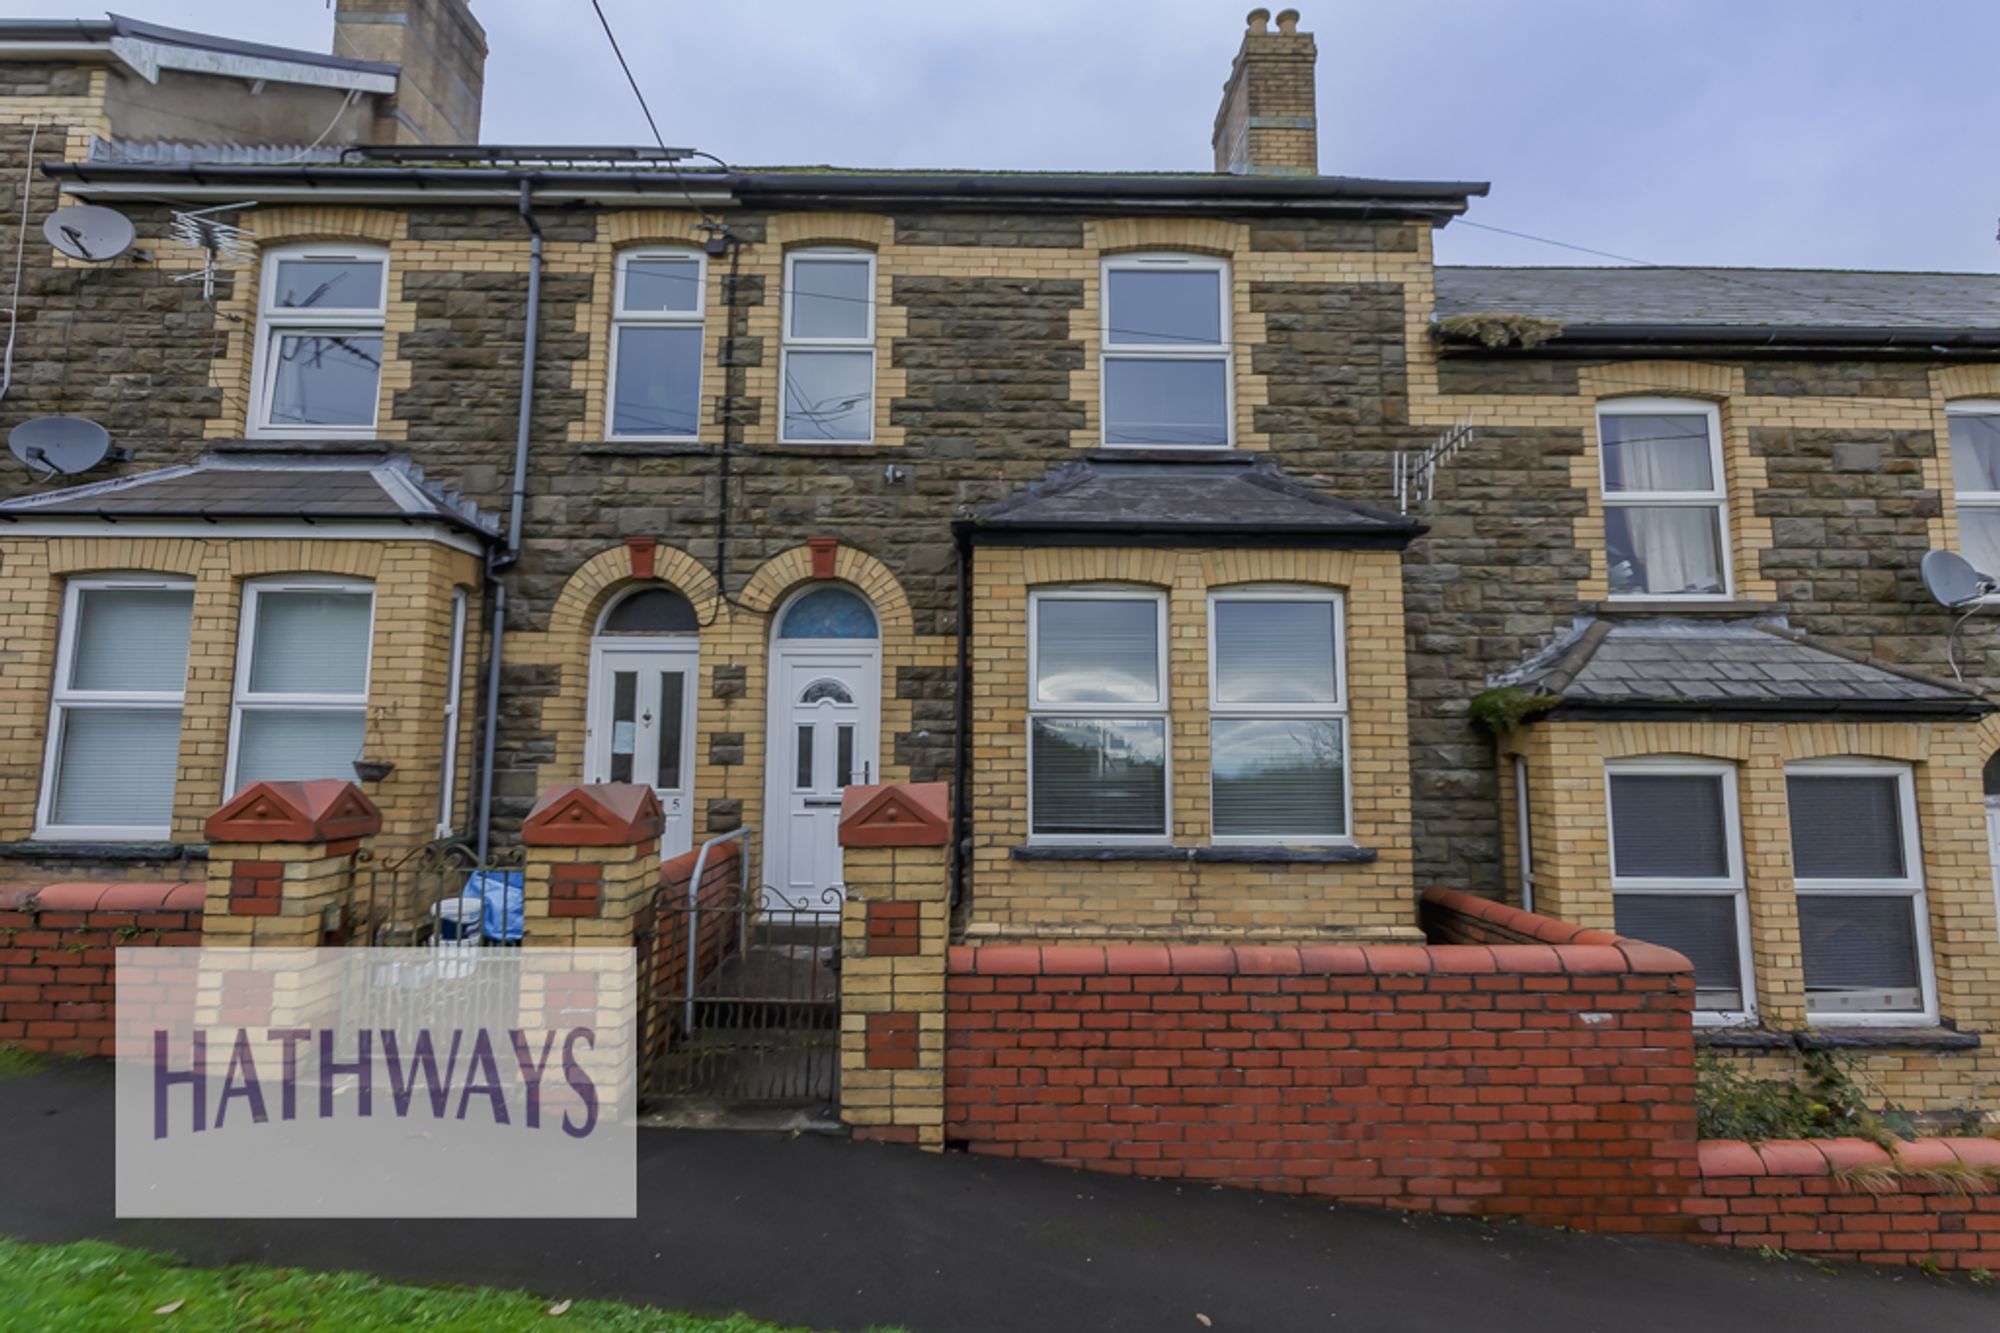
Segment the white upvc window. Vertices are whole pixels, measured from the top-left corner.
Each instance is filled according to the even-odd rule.
[[[372,436],[376,428],[386,320],[387,252],[375,247],[305,244],[272,250],[263,258],[249,432],[256,436],[306,438]]]
[[[862,249],[812,248],[786,253],[782,309],[781,392],[781,441],[787,443],[868,443],[873,439],[875,414],[875,254]]]
[[[1609,594],[1612,598],[1726,600],[1732,590],[1725,479],[1718,408],[1705,402],[1656,398],[1623,398],[1598,404],[1598,430]]]
[[[1756,1010],[1735,767],[1731,764],[1686,757],[1616,761],[1605,768],[1616,933],[1680,952],[1695,965],[1697,1022],[1713,1024],[1751,1022]]]
[[[1793,866],[1808,1017],[1824,1024],[1918,1024],[1936,1021],[1937,1005],[1912,772],[1907,765],[1861,760],[1831,760],[1795,763],[1786,769]]]
[[[1233,590],[1211,594],[1209,642],[1212,838],[1215,843],[1337,844],[1351,842],[1348,709],[1344,672],[1343,599],[1333,590],[1271,587]]]
[[[1152,447],[1227,447],[1233,442],[1230,270],[1226,260],[1183,254],[1127,254],[1104,260],[1101,275],[1102,442],[1107,446]]]
[[[195,588],[190,580],[135,574],[71,579],[65,589],[36,833],[44,838],[103,841],[163,841],[170,838]]]
[[[1947,417],[1959,532],[1959,553],[1980,572],[2000,579],[2000,400],[1963,400],[1948,404]]]
[[[1170,837],[1165,594],[1145,589],[1096,587],[1031,590],[1029,602],[1029,840],[1039,843],[1168,843]]]
[[[239,629],[227,786],[231,794],[257,781],[288,781],[354,777],[353,762],[363,757],[373,616],[373,587],[365,582],[329,578],[285,577],[246,583]]]
[[[446,689],[444,705],[444,735],[437,831],[439,837],[449,836],[456,828],[455,801],[464,676],[464,658],[467,636],[469,595],[465,588],[454,588],[452,596]]]
[[[700,431],[706,257],[697,250],[622,251],[617,258],[607,396],[609,435],[621,439],[692,441]]]

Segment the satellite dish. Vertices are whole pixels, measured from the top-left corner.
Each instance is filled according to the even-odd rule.
[[[1956,608],[1979,600],[1996,590],[1996,583],[1954,552],[1935,548],[1925,554],[1921,562],[1921,575],[1926,588],[1936,601],[1949,608]]]
[[[50,416],[24,421],[9,432],[9,450],[24,464],[45,474],[74,474],[86,471],[103,461],[110,450],[110,436],[104,427],[89,419],[70,416]]]
[[[59,252],[72,258],[95,263],[115,259],[131,247],[136,239],[133,224],[123,215],[110,208],[94,205],[74,205],[58,209],[46,219],[43,230],[48,241]]]

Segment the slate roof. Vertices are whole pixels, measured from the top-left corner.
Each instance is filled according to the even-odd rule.
[[[0,21],[0,39],[35,41],[107,42],[118,37],[223,54],[257,58],[358,73],[397,75],[400,67],[393,63],[357,59],[301,49],[271,45],[159,25],[109,13],[104,20],[26,18]]]
[[[1783,619],[1709,621],[1658,619],[1622,621],[1598,618],[1579,622],[1571,633],[1499,681],[1561,698],[1560,712],[1722,713],[1769,716],[1860,714],[1952,718],[1984,715],[1995,707],[1973,691],[1951,683],[1812,643],[1787,627]]]
[[[498,524],[448,488],[430,482],[406,458],[371,451],[342,454],[306,455],[252,452],[206,455],[196,463],[172,466],[110,480],[22,496],[0,503],[0,531],[8,523],[41,518],[271,520],[437,522],[490,539],[498,536]]]
[[[1988,274],[1678,267],[1496,267],[1440,266],[1436,271],[1438,317],[1490,312],[1520,313],[1556,320],[1570,333],[1595,328],[1906,330],[2000,329],[2000,277]]]
[[[1228,450],[1098,450],[1059,466],[1038,480],[954,526],[977,542],[1035,540],[1066,533],[1089,534],[1137,544],[1175,540],[1217,544],[1302,544],[1401,548],[1426,528],[1414,520],[1317,490],[1279,472],[1271,459],[1254,453]]]

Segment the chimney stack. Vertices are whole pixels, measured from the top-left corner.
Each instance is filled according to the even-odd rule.
[[[377,114],[373,138],[379,144],[437,145],[478,143],[486,43],[483,27],[470,12],[468,0],[336,0],[333,55],[400,65],[396,91]]]
[[[1271,12],[1260,7],[1247,14],[1247,30],[1232,69],[1215,122],[1212,141],[1216,171],[1240,174],[1317,176],[1318,172],[1314,72],[1316,48],[1311,34],[1297,31],[1298,10],[1285,8],[1276,16],[1276,32],[1270,31]]]

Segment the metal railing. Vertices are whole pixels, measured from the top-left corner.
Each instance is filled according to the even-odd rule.
[[[688,884],[687,909],[687,959],[683,1009],[683,1030],[691,1030],[694,1024],[695,996],[699,969],[693,964],[698,956],[699,896],[703,885],[708,858],[713,848],[734,841],[742,841],[743,845],[739,852],[738,921],[738,954],[747,950],[750,872],[750,845],[747,840],[755,826],[745,824],[734,830],[708,839],[700,845]]]

